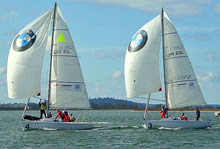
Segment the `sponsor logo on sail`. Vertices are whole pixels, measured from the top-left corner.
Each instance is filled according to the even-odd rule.
[[[190,82],[189,85],[189,86],[193,87],[191,86],[194,86],[194,82]]]
[[[137,32],[132,39],[129,44],[128,49],[129,52],[134,52],[138,51],[144,47],[147,41],[148,37],[148,35],[146,31],[142,30],[141,30]]]
[[[14,41],[13,46],[14,50],[20,52],[24,51],[30,48],[34,43],[36,39],[36,37],[35,33],[31,30],[27,30],[17,36]]]
[[[75,85],[75,90],[78,91],[82,90],[81,89],[81,86],[78,84]]]
[[[57,42],[66,42],[62,32],[61,31],[57,39]]]

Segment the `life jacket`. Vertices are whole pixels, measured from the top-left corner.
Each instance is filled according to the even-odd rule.
[[[45,110],[45,108],[44,104],[41,104],[41,110]]]
[[[72,116],[70,116],[70,121],[75,121],[75,118]]]
[[[188,120],[188,118],[186,117],[184,117],[183,120]]]

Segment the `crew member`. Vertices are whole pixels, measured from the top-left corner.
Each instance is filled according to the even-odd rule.
[[[56,118],[60,117],[61,119],[62,113],[58,108],[57,110],[56,110],[58,114],[54,117]]]
[[[196,120],[198,121],[200,117],[200,111],[196,106]]]
[[[163,114],[161,114],[161,119],[163,119],[164,118],[166,114],[166,109],[165,111],[164,106],[161,106],[161,111],[159,112]]]
[[[45,109],[46,103],[44,102],[41,103],[41,98],[39,104],[40,110],[40,114],[41,112],[40,117],[42,120],[42,115],[43,113],[46,119],[46,114]]]
[[[74,122],[76,119],[72,116],[74,115],[70,114],[70,122]]]

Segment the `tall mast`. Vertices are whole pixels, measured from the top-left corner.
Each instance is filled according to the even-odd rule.
[[[50,96],[51,88],[50,90],[51,86],[51,75],[52,65],[52,61],[53,47],[54,32],[55,24],[56,11],[57,7],[57,2],[55,2],[54,10],[53,19],[52,33],[51,46],[50,61],[50,66],[49,77],[49,81],[48,96],[47,110],[47,114],[49,114],[49,110],[50,100]]]
[[[165,96],[165,107],[167,107],[167,96],[166,85],[166,81],[165,77],[166,79],[165,74],[165,54],[164,39],[164,11],[162,7],[161,17],[161,21],[162,31],[162,41],[163,55],[163,63],[164,77],[164,82]]]

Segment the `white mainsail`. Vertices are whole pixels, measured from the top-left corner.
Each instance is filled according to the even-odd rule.
[[[164,13],[164,48],[164,55],[165,83],[166,87],[167,103],[167,107],[171,109],[173,108],[177,108],[191,106],[196,106],[206,104],[201,91],[197,80],[195,75],[191,64],[183,44],[175,28],[165,12]]]
[[[53,45],[51,70],[50,93],[50,108],[75,109],[86,109],[91,107],[89,102],[85,84],[82,74],[79,61],[76,53],[74,44],[69,31],[67,24],[64,19],[58,6],[57,6],[55,19],[54,30]]]
[[[16,36],[11,45],[8,59],[7,74],[8,94],[9,98],[17,99],[24,98],[34,97],[40,95],[41,75],[41,72],[44,55],[50,27],[52,18],[53,10],[51,10],[38,18],[29,24],[20,31]]]
[[[127,97],[134,97],[156,92],[160,91],[161,89],[161,85],[159,67],[159,52],[161,40],[161,21],[160,15],[159,15],[152,20],[146,24],[136,32],[129,44],[126,54],[125,61],[125,81]]]

